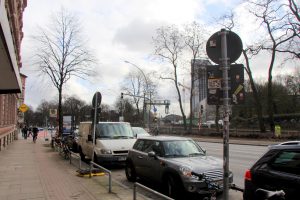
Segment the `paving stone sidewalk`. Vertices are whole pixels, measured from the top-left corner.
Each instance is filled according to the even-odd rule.
[[[54,152],[49,146],[48,142],[45,142],[44,138],[39,138],[35,144],[33,143],[31,138],[25,140],[20,137],[18,141],[17,139],[4,150],[0,152],[0,199],[3,200],[73,200],[118,200],[122,199],[126,200],[133,199],[132,189],[125,188],[113,181],[112,189],[112,193],[108,193],[108,176],[95,177],[91,178],[85,177],[77,177],[76,168],[68,162],[60,157],[57,152]],[[144,196],[138,196],[138,199],[145,199]]]

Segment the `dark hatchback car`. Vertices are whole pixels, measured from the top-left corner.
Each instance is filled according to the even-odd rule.
[[[300,141],[290,141],[292,142],[287,142],[276,145],[269,146],[269,150],[251,167],[251,169],[246,171],[245,176],[244,200],[259,200],[260,198],[256,193],[257,188],[273,191],[283,190],[285,194],[285,200],[300,200]]]
[[[206,152],[196,142],[191,139],[183,137],[159,136],[155,136],[149,137],[138,138],[132,149],[129,151],[126,162],[125,170],[127,179],[130,181],[136,181],[137,177],[145,179],[159,185],[161,190],[169,196],[178,199],[183,198],[183,194],[187,192],[195,194],[209,195],[212,191],[212,186],[214,185],[213,191],[221,193],[223,189],[223,163],[221,159],[211,156],[206,155]],[[230,183],[232,183],[233,177],[232,173],[230,171]]]

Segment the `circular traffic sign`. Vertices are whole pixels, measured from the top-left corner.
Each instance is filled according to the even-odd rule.
[[[101,103],[102,99],[102,96],[100,92],[96,92],[93,97],[92,103],[93,107],[99,107]],[[97,98],[97,106],[96,103],[96,96]]]
[[[208,40],[206,46],[206,51],[208,56],[213,62],[217,64],[221,64],[221,33],[222,31],[226,31],[227,47],[227,56],[229,59],[229,63],[232,63],[236,61],[240,56],[242,52],[243,48],[242,42],[239,36],[235,33],[231,31],[221,30],[213,34]]]

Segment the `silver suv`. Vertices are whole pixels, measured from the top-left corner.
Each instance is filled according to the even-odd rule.
[[[223,169],[222,160],[211,156],[207,156],[205,151],[194,141],[191,139],[182,137],[161,136],[149,137],[139,138],[135,143],[133,147],[129,152],[127,157],[125,171],[127,179],[132,182],[136,181],[137,177],[144,178],[153,182],[159,183],[167,195],[176,199],[183,195],[185,191],[193,193],[206,194],[211,193],[212,185],[215,191],[222,192],[223,174]],[[232,173],[230,172],[230,178],[229,182],[232,183],[233,177]]]

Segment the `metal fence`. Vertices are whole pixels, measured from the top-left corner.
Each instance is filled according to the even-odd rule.
[[[136,200],[136,188],[139,187],[140,187],[152,193],[157,195],[158,196],[168,200],[174,200],[174,199],[160,193],[156,191],[141,184],[137,182],[135,182],[133,186],[133,200]]]
[[[97,166],[98,167],[107,173],[108,173],[109,179],[109,193],[111,193],[112,189],[112,176],[111,171],[99,165],[92,161],[90,161],[90,177],[92,177],[91,174],[92,174],[93,166]]]

